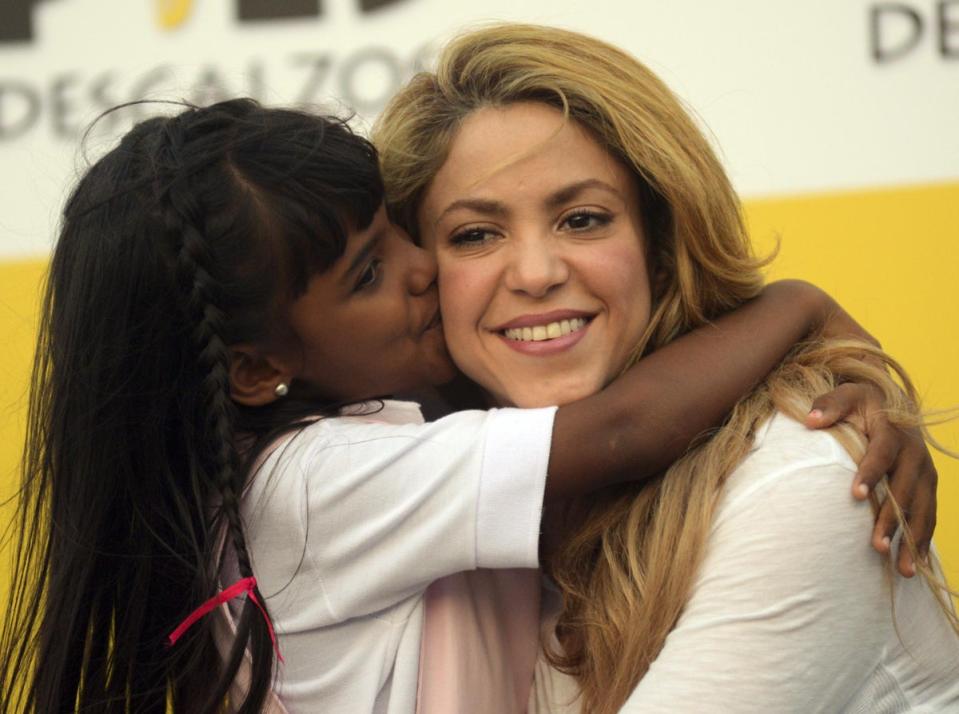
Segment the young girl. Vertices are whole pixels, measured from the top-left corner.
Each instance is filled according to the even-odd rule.
[[[411,712],[415,705],[423,591],[432,580],[463,569],[536,567],[542,502],[657,473],[722,416],[798,340],[818,328],[837,307],[814,288],[790,283],[773,286],[749,305],[652,356],[595,397],[561,408],[459,413],[425,425],[415,405],[378,397],[448,380],[453,374],[439,320],[433,258],[412,244],[386,218],[375,151],[338,121],[237,100],[140,123],[86,173],[66,205],[61,234],[52,259],[34,372],[11,606],[3,631],[2,711],[221,711],[225,701],[241,712],[261,711],[274,683],[275,653],[284,655],[275,686],[287,704],[303,711]],[[225,652],[216,619],[203,614],[227,602],[238,620]],[[826,422],[862,405],[865,396],[847,406],[840,393]],[[873,442],[897,453],[902,437],[889,433]],[[856,331],[841,314],[831,329]],[[248,680],[228,695],[241,667]],[[880,474],[891,462],[877,459]]]

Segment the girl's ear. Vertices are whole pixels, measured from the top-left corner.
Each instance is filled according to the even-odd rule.
[[[262,354],[258,349],[251,345],[240,344],[229,347],[231,356],[229,372],[231,398],[237,403],[247,406],[262,406],[272,402],[279,398],[276,391],[277,385],[282,383],[289,386],[294,374],[279,359]]]

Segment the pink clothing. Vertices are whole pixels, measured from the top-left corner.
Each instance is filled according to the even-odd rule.
[[[469,712],[473,714],[521,714],[526,711],[539,649],[540,572],[533,569],[492,570],[481,569],[447,576],[431,584],[426,592],[424,629],[421,650],[417,708],[417,714],[448,714],[452,712]]]
[[[225,662],[227,658],[235,638],[236,625],[228,603],[223,603],[212,613],[215,618],[215,634],[218,648]],[[242,660],[230,688],[231,711],[235,711],[236,703],[243,700],[249,690],[251,682],[250,674],[251,662],[249,651],[247,651]],[[276,693],[271,689],[268,693],[261,712],[265,714],[289,714],[287,710]]]

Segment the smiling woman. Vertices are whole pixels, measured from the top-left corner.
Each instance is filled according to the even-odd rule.
[[[501,402],[525,407],[564,403],[598,391],[621,370],[648,324],[651,304],[643,223],[636,179],[624,165],[612,159],[581,126],[567,122],[560,111],[543,104],[520,103],[476,111],[463,122],[448,158],[425,195],[420,213],[422,243],[435,251],[443,278],[440,284],[445,329],[453,358],[460,367]],[[569,286],[560,302],[548,299],[563,285]]]
[[[899,511],[895,486],[881,504],[873,542],[886,553],[897,525],[904,531],[898,569],[923,576],[888,586],[888,562],[870,553],[861,535],[873,515],[840,485],[861,454],[859,437],[848,429],[813,435],[799,425],[818,391],[853,378],[870,383],[882,392],[894,419],[907,425],[921,422],[909,379],[897,364],[874,345],[817,338],[794,353],[735,408],[725,425],[697,444],[659,478],[570,501],[553,513],[554,553],[548,564],[546,654],[538,667],[529,711],[674,712],[940,711],[959,707],[959,624],[935,559],[912,547],[909,527],[933,518],[933,506],[902,496],[909,524]],[[441,300],[450,352],[463,370],[501,404],[561,403],[609,388],[610,380],[631,364],[651,360],[683,334],[754,296],[763,284],[732,187],[708,142],[667,87],[636,59],[596,39],[553,28],[507,24],[464,34],[445,48],[435,73],[417,74],[381,116],[375,133],[392,211],[438,256]],[[488,618],[488,610],[460,591],[459,621]],[[578,332],[550,338],[549,325],[567,314],[586,321]],[[490,689],[447,659],[451,679]],[[893,368],[905,390],[891,379],[886,366]]]

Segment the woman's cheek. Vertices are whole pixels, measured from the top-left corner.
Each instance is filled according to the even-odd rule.
[[[471,357],[476,355],[479,347],[478,342],[484,312],[483,307],[488,301],[482,275],[466,266],[440,258],[438,278],[440,306],[448,350],[461,371],[475,379],[470,373],[473,361]]]

